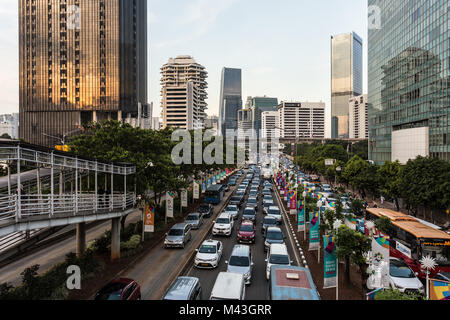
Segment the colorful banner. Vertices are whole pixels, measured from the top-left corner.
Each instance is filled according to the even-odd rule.
[[[290,214],[292,215],[296,215],[297,213],[297,196],[295,191],[291,194],[290,201]]]
[[[305,231],[305,210],[304,201],[299,201],[298,204],[298,216],[297,220],[298,224],[298,232]]]
[[[430,300],[446,300],[450,301],[450,282],[448,282],[441,280],[430,279]]]
[[[155,208],[152,206],[147,202],[145,204],[144,229],[144,232],[154,232],[155,212]]]
[[[168,217],[173,218],[174,216],[174,209],[173,211],[174,205],[174,194],[171,192],[166,192],[166,217]]]
[[[384,290],[384,288],[381,288],[377,289],[373,291],[366,294],[367,301],[368,300],[376,300],[376,293]]]
[[[193,187],[193,199],[196,200],[200,198],[200,187],[198,183],[194,182]]]
[[[374,266],[381,266],[383,263],[387,269],[387,274],[389,274],[389,270],[390,260],[389,262],[390,254],[390,245],[389,236],[380,233],[373,235],[372,242],[372,262]]]
[[[349,228],[353,230],[356,230],[357,224],[357,222],[354,215],[352,214],[349,214],[345,215],[345,225]]]
[[[333,288],[337,287],[337,266],[338,268],[337,261],[336,253],[335,236],[329,236],[325,235],[323,239],[324,239],[324,289]]]
[[[188,194],[187,190],[182,190],[181,193],[181,206],[184,207],[188,207]]]
[[[318,210],[314,210],[314,212],[310,214],[309,238],[309,250],[317,250],[320,246],[320,228],[319,230],[320,222],[320,215]]]

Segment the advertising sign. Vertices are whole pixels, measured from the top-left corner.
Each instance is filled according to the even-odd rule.
[[[299,201],[298,212],[298,232],[305,231],[305,212],[304,201]]]
[[[430,300],[445,300],[450,301],[450,282],[439,280],[431,279],[430,282]]]
[[[373,256],[372,262],[374,266],[378,266],[385,265],[387,269],[387,274],[389,274],[389,269],[390,245],[389,236],[380,233],[373,235],[372,242],[372,258]]]
[[[194,182],[193,187],[193,199],[196,200],[200,198],[200,187],[198,183]]]
[[[310,224],[309,231],[310,229],[309,236],[309,250],[316,250],[319,248],[320,244],[320,228],[319,230],[320,222],[320,215],[318,210],[315,210],[314,213],[310,213]]]
[[[181,193],[181,206],[184,207],[188,207],[188,194],[187,190],[182,190]]]
[[[154,232],[154,224],[155,218],[154,216],[155,212],[155,208],[152,206],[147,202],[145,204],[145,208],[144,227],[144,232]]]
[[[173,212],[174,204],[174,194],[171,192],[167,192],[166,195],[166,217],[168,217],[173,218],[174,216],[174,210]]]
[[[397,241],[395,241],[396,243],[396,250],[400,252],[409,258],[413,258],[412,257],[411,249]]]
[[[335,236],[329,236],[325,235],[324,238],[324,289],[331,288],[335,288],[337,285],[337,260],[336,253]]]
[[[293,192],[292,197],[290,199],[290,214],[292,215],[296,215],[297,213],[297,196],[295,192]]]

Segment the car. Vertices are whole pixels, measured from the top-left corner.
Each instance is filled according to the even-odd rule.
[[[243,220],[238,231],[237,238],[237,242],[240,243],[255,243],[255,236],[256,236],[253,222],[249,220]]]
[[[271,227],[275,227],[278,225],[277,218],[269,215],[268,215],[266,216],[265,216],[263,221],[262,224],[261,232],[264,236],[267,229],[267,228]]]
[[[251,207],[246,207],[243,212],[243,219],[250,220],[254,222],[256,222],[256,212],[255,208]]]
[[[252,190],[254,189],[250,190],[249,197],[258,198],[259,194],[257,190]]]
[[[214,225],[213,226],[212,234],[215,235],[222,235],[231,236],[233,229],[234,224],[234,220],[232,216],[228,213],[221,213],[217,219],[216,221],[213,221]]]
[[[272,195],[264,195],[263,197],[263,201],[268,200],[272,200],[273,202],[273,198]]]
[[[265,187],[262,192],[263,195],[271,195],[272,191],[269,189]]]
[[[446,272],[440,271],[442,272],[438,272],[433,278],[433,279],[446,281],[449,282],[450,282],[450,272]]]
[[[264,189],[267,189],[271,191],[273,190],[273,187],[271,183],[267,182],[264,184]]]
[[[404,261],[397,258],[390,257],[389,276],[389,281],[390,287],[398,290],[401,292],[417,292],[424,293],[424,287],[422,283],[417,276]]]
[[[229,184],[225,184],[227,183],[223,184],[223,188],[224,192],[226,192],[230,191],[230,187]]]
[[[201,213],[203,217],[204,218],[208,218],[212,216],[213,212],[213,208],[212,204],[210,204],[205,202],[201,204],[197,210],[197,212]]]
[[[251,207],[255,209],[256,211],[258,204],[258,202],[256,197],[249,197],[247,201],[247,207]]]
[[[110,282],[99,290],[94,297],[94,300],[141,300],[141,296],[140,287],[138,283],[132,279],[126,278],[119,278]]]
[[[172,284],[164,296],[162,300],[176,300],[189,301],[202,300],[202,288],[200,284],[200,280],[195,277],[178,277]]]
[[[214,268],[218,267],[220,260],[222,256],[223,249],[223,245],[221,241],[215,240],[209,239],[211,240],[205,240],[198,249],[196,249],[197,254],[196,254],[194,262],[194,266],[198,268],[214,269]]]
[[[286,245],[284,244],[272,243],[274,244],[271,244],[268,250],[267,257],[265,260],[266,264],[266,279],[268,280],[270,279],[270,275],[271,267],[274,265],[280,265],[289,266],[294,262],[290,259]]]
[[[235,194],[237,196],[244,197],[245,195],[245,191],[241,189],[238,189]]]
[[[265,237],[264,248],[264,252],[266,252],[271,244],[276,243],[280,244],[285,243],[285,237],[282,231],[279,227],[270,227],[266,229]]]
[[[263,201],[263,210],[264,214],[268,214],[268,209],[269,207],[274,206],[274,201],[272,200],[267,200]]]
[[[191,228],[194,229],[199,229],[200,227],[203,223],[203,218],[201,214],[199,213],[191,213],[187,215],[184,222],[187,224],[191,225]]]
[[[267,210],[267,214],[276,218],[278,224],[282,224],[282,215],[280,210],[278,206],[269,206]]]
[[[229,272],[220,272],[217,277],[215,282],[211,293],[210,300],[245,300],[245,282],[243,274],[239,273]]]
[[[238,207],[239,208],[240,208],[243,202],[243,198],[244,197],[240,196],[234,195],[236,196],[232,196],[229,203],[230,205],[234,205]]]
[[[229,260],[225,261],[227,265],[227,272],[231,272],[243,274],[245,282],[245,284],[250,284],[251,280],[252,272],[254,264],[252,258],[250,246],[246,245],[241,245],[239,244],[234,246]]]
[[[164,247],[166,248],[173,247],[179,247],[184,248],[187,242],[191,240],[192,238],[191,230],[191,226],[189,224],[183,223],[178,223],[173,226],[166,235],[164,243]]]
[[[231,205],[231,204],[227,206],[224,212],[227,213],[229,213],[233,218],[235,221],[238,217],[239,209],[237,205]]]
[[[229,186],[235,186],[236,184],[237,179],[235,178],[231,178],[229,181]]]

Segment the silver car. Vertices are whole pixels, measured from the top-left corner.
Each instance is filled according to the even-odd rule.
[[[244,279],[246,284],[250,284],[251,280],[252,272],[254,264],[252,260],[252,256],[250,246],[246,245],[235,245],[232,251],[229,261],[226,261],[227,266],[227,272],[239,273],[244,275]]]
[[[202,214],[198,213],[190,213],[185,219],[185,223],[191,226],[192,229],[199,229],[200,227],[203,223],[203,218]]]
[[[180,224],[175,224],[169,231],[166,235],[164,243],[164,247],[166,248],[173,247],[179,247],[184,248],[187,242],[191,240],[192,238],[191,230],[191,226],[188,224],[182,223],[178,223]]]

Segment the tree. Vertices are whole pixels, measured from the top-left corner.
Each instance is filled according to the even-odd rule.
[[[355,214],[355,215],[360,216],[363,214],[364,205],[363,200],[357,198],[352,201],[350,205],[350,211]]]
[[[368,140],[365,140],[354,143],[352,146],[352,156],[356,155],[363,159],[364,160],[368,160]]]
[[[366,272],[367,268],[366,258],[365,260],[364,254],[371,250],[371,240],[367,237],[358,232],[351,229],[344,225],[343,225],[337,230],[336,237],[336,244],[337,248],[336,253],[339,259],[343,259],[346,265],[345,274],[345,281],[350,284],[350,263],[352,262],[359,267],[361,274],[362,280],[364,285],[367,278]]]
[[[7,139],[11,140],[12,138],[9,134],[5,133],[1,135],[0,138],[3,139]]]
[[[402,167],[399,161],[391,162],[387,161],[380,167],[377,173],[379,185],[381,193],[389,198],[393,198],[398,212],[400,210],[398,200],[401,196],[400,183],[400,174]]]
[[[376,228],[382,232],[386,234],[390,234],[392,231],[392,224],[391,220],[387,217],[381,217],[375,221]]]
[[[391,301],[396,300],[423,300],[423,297],[419,294],[414,293],[410,292],[411,293],[405,293],[401,292],[397,289],[385,289],[380,291],[375,294],[375,300],[387,300]]]

